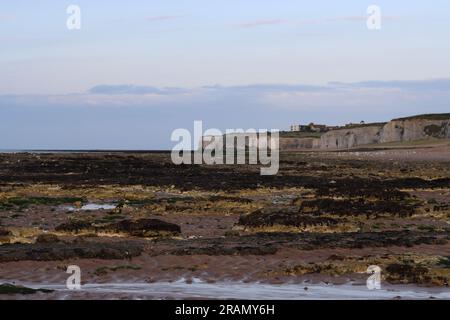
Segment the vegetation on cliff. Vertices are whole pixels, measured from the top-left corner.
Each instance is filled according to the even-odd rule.
[[[408,117],[394,119],[391,121],[396,121],[415,120],[450,120],[450,113],[442,113],[438,114],[425,114],[412,116]]]

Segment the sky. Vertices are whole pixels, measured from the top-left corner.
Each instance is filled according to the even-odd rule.
[[[129,0],[125,2],[98,0],[0,0],[0,149],[170,149],[175,143],[170,141],[170,133],[177,128],[193,129],[193,120],[203,120],[205,128],[270,128],[287,129],[290,124],[315,122],[333,124],[361,121],[385,121],[396,117],[422,113],[450,112],[450,2],[446,0],[425,1],[387,0],[310,1],[294,0],[199,0],[149,1]],[[81,30],[68,30],[66,23],[70,15],[66,12],[68,5],[78,5],[81,11]],[[367,7],[377,5],[381,10],[381,30],[367,30]]]

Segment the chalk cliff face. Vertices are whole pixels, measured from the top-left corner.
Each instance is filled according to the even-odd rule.
[[[336,150],[353,148],[358,146],[382,143],[409,141],[420,140],[430,138],[450,138],[450,114],[440,114],[436,115],[425,115],[393,120],[387,123],[371,124],[345,128],[328,131],[319,138],[282,138],[280,141],[280,147],[285,150],[304,149]]]
[[[280,148],[283,150],[291,150],[308,149],[319,148],[320,146],[320,139],[316,138],[281,138],[280,141]]]
[[[450,113],[448,114],[428,115],[424,115],[392,120],[386,123],[379,123],[356,125],[337,129],[329,131],[318,137],[303,137],[294,133],[285,134],[280,136],[279,145],[281,150],[343,150],[353,148],[360,146],[384,143],[421,140],[429,138],[450,138]],[[265,144],[276,145],[276,141],[271,138],[265,142],[260,140],[256,134],[252,134],[245,133],[232,135],[242,141],[243,146],[252,147],[265,146]],[[217,137],[205,136],[201,139],[203,148],[211,144]],[[222,135],[220,143],[224,143]]]
[[[429,137],[442,138],[450,138],[450,119],[445,120],[410,119],[412,120],[394,120],[387,123],[383,129],[380,142],[382,143],[387,142],[410,141],[425,139]]]
[[[383,127],[379,125],[373,126],[368,126],[353,128],[333,130],[326,133],[320,138],[320,149],[345,149],[352,148],[356,146],[377,143],[379,143]]]

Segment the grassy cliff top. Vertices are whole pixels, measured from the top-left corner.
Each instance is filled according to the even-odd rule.
[[[385,122],[379,122],[375,123],[371,123],[357,124],[348,125],[340,127],[336,130],[343,129],[349,129],[358,128],[367,127],[371,127],[375,126],[380,127],[384,126],[387,123]]]
[[[414,120],[445,120],[449,119],[450,121],[450,113],[442,113],[438,114],[425,114],[412,116],[408,117],[394,119],[391,121],[395,121]]]
[[[300,132],[284,131],[280,131],[280,137],[283,138],[320,138],[323,133],[307,132]]]

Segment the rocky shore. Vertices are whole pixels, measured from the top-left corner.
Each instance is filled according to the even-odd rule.
[[[383,285],[411,285],[447,289],[450,272],[450,162],[441,157],[449,152],[441,146],[432,148],[398,149],[381,155],[378,151],[281,153],[280,170],[278,176],[261,176],[257,166],[248,165],[192,166],[176,166],[171,163],[169,153],[20,153],[0,154],[0,283],[20,285],[34,284],[34,288],[46,288],[43,284],[65,285],[69,264],[81,267],[83,285],[174,282],[182,279],[187,284],[197,281],[216,284],[231,282],[281,284],[297,283],[334,284],[358,283],[365,286],[369,265],[380,266]],[[54,293],[28,292],[27,297],[60,297]],[[82,298],[101,296],[99,291],[74,294]]]

